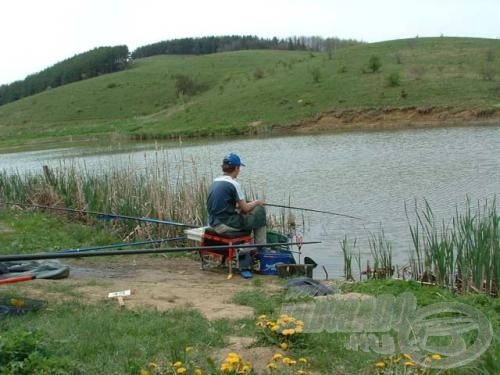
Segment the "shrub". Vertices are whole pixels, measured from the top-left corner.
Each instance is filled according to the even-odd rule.
[[[175,75],[175,88],[177,97],[184,95],[192,96],[207,89],[207,84],[201,82],[197,82],[192,78],[186,75],[182,74]]]
[[[400,80],[401,82],[400,74],[397,72],[391,72],[387,77],[387,83],[389,87],[395,87],[400,86]]]
[[[380,69],[382,65],[380,57],[376,55],[372,55],[369,60],[368,65],[369,70],[373,73],[378,72]]]

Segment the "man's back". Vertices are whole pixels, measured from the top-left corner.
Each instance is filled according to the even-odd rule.
[[[210,187],[208,192],[207,203],[207,207],[209,215],[209,225],[213,227],[224,222],[224,220],[235,214],[236,205],[239,200],[243,199],[241,189],[239,183],[227,175],[216,178]]]

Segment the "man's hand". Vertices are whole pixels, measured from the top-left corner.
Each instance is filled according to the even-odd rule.
[[[245,200],[240,200],[238,203],[239,208],[240,208],[243,213],[247,213],[254,209],[256,207],[260,205],[265,205],[265,204],[264,200],[262,200],[258,199],[250,202],[246,202]]]

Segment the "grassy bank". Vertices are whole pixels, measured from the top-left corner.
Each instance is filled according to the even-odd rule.
[[[276,126],[288,126],[316,117],[323,112],[348,109],[402,107],[448,107],[454,109],[479,109],[478,114],[496,116],[495,107],[500,101],[498,78],[500,71],[500,42],[495,40],[464,38],[416,38],[355,46],[339,50],[333,54],[285,51],[244,51],[201,56],[160,56],[134,61],[132,68],[124,72],[106,75],[50,90],[0,107],[0,146],[5,147],[26,144],[39,144],[56,140],[94,139],[103,136],[113,139],[137,139],[249,133],[266,133]],[[381,65],[373,64],[373,55]]]

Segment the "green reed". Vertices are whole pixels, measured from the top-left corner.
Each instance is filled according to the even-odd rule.
[[[391,277],[393,273],[392,254],[392,245],[391,241],[386,238],[384,230],[381,228],[379,233],[376,234],[370,233],[368,240],[369,246],[374,263],[373,276],[379,278],[386,278]]]
[[[486,201],[482,206],[479,201],[477,207],[473,208],[469,199],[467,199],[465,211],[462,213],[457,210],[450,224],[446,224],[444,220],[438,222],[429,204],[425,200],[425,209],[419,210],[415,204],[416,222],[410,227],[413,243],[413,251],[411,255],[412,273],[417,280],[434,282],[440,285],[454,289],[481,291],[496,295],[500,269],[500,219],[496,210],[496,199],[490,202]]]
[[[349,280],[354,281],[352,273],[352,258],[357,256],[354,254],[354,250],[356,247],[356,238],[351,245],[348,239],[346,234],[343,239],[339,242],[342,250],[344,261],[344,274],[345,280]],[[359,265],[359,258],[358,260],[358,267]],[[361,271],[360,274],[361,277]]]

